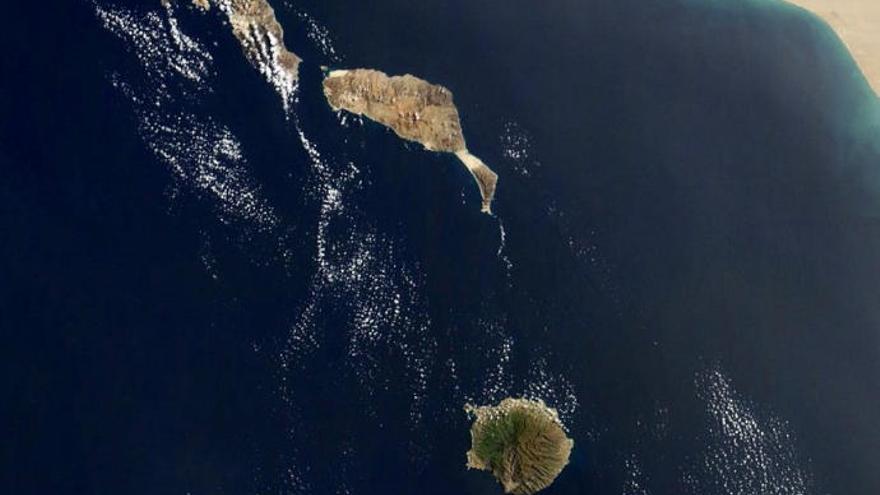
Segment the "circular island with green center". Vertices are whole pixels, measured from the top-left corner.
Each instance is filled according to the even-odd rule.
[[[515,399],[509,397],[496,406],[466,406],[465,410],[476,418],[471,428],[472,447],[467,453],[467,467],[490,471],[503,486],[505,492],[517,495],[531,495],[549,486],[567,465],[573,442],[566,434],[556,410],[548,407],[541,400]]]

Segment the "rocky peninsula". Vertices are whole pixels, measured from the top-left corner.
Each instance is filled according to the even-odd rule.
[[[356,69],[331,71],[323,80],[323,91],[330,105],[336,111],[343,110],[366,117],[390,128],[401,138],[420,143],[428,150],[453,153],[471,173],[478,185],[481,196],[481,211],[490,214],[498,177],[482,160],[470,153],[466,146],[457,109],[453,102],[452,93],[445,87],[432,84],[411,75],[389,76],[377,70]],[[239,42],[247,59],[281,95],[285,110],[289,110],[298,81],[298,69],[303,59],[285,47],[283,30],[267,0],[191,0],[194,6],[206,12],[213,5],[226,14],[232,32]],[[172,0],[160,0],[165,5]]]
[[[541,401],[507,398],[497,406],[466,406],[465,410],[475,418],[471,431],[472,447],[467,453],[467,468],[490,471],[504,488],[504,492],[516,495],[531,495],[547,487],[556,479],[568,462],[574,442],[566,435],[556,410],[548,407]]]
[[[411,75],[389,76],[380,71],[367,69],[330,71],[322,84],[329,105],[336,111],[344,110],[357,115],[362,115],[391,129],[401,138],[422,144],[426,150],[453,153],[472,174],[478,185],[482,199],[482,212],[490,213],[498,176],[481,160],[468,151],[463,134],[458,111],[453,101],[453,94],[445,87],[433,84]]]

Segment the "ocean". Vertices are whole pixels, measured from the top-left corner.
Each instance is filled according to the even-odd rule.
[[[183,5],[166,11],[156,2],[71,2],[48,11],[37,5],[15,5],[3,35],[0,154],[4,178],[0,183],[0,313],[7,420],[0,478],[2,493],[256,494],[501,493],[490,474],[464,469],[470,441],[464,403],[492,404],[507,396],[539,397],[558,410],[575,444],[570,464],[545,494],[848,494],[878,492],[880,336],[880,106],[837,37],[811,15],[776,1],[496,0],[334,2],[305,0],[274,4],[288,47],[304,58],[297,103],[286,113],[277,94],[247,62],[216,9],[205,15]],[[392,74],[412,73],[453,90],[470,150],[500,175],[493,217],[480,213],[478,188],[454,156],[428,152],[371,122],[330,112],[321,93],[322,67],[370,67]],[[179,45],[176,28],[195,41]]]

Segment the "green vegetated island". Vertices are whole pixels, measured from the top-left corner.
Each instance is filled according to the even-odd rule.
[[[457,109],[454,104],[452,92],[443,86],[435,85],[411,75],[389,76],[379,71],[367,69],[334,70],[327,74],[323,86],[328,103],[336,111],[345,111],[364,116],[391,129],[401,138],[422,144],[427,150],[454,154],[470,172],[478,185],[481,197],[481,211],[490,214],[498,177],[484,162],[469,152],[466,146]],[[298,68],[302,59],[286,48],[283,39],[283,31],[275,16],[272,8],[266,0],[192,0],[194,5],[206,12],[214,3],[226,14],[232,31],[242,47],[246,57],[282,95],[286,100],[298,80]]]
[[[568,463],[574,441],[567,437],[556,410],[548,407],[541,401],[507,398],[496,406],[466,406],[465,410],[475,417],[471,430],[472,447],[467,453],[467,467],[475,469],[490,471],[503,487],[505,492],[517,495],[531,495],[549,486],[557,477]]]

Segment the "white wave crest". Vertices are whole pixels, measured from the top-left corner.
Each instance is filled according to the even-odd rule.
[[[275,228],[279,224],[278,216],[261,196],[260,188],[250,176],[240,142],[228,128],[208,116],[202,116],[189,109],[198,97],[211,91],[210,80],[213,74],[211,54],[202,44],[182,31],[170,3],[161,11],[140,12],[119,8],[110,9],[95,4],[96,13],[104,27],[126,43],[127,48],[136,56],[147,82],[137,85],[129,81],[138,80],[134,76],[127,78],[118,73],[111,74],[111,83],[128,98],[137,117],[139,133],[148,149],[169,168],[177,182],[211,201],[217,208],[221,220],[227,223],[237,221],[265,230]]]

